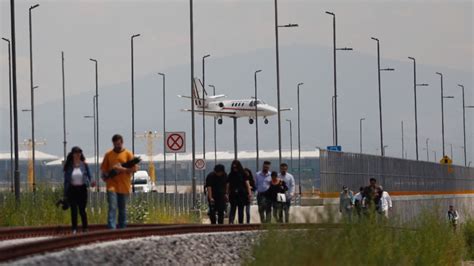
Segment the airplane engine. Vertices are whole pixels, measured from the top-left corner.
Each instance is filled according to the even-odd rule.
[[[249,118],[249,124],[253,124],[254,122],[255,121],[251,118]]]
[[[218,105],[220,108],[224,107],[224,105],[221,101]]]

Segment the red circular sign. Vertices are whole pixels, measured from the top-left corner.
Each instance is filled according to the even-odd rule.
[[[205,161],[202,159],[197,159],[195,162],[195,167],[200,170],[204,169],[205,167]]]
[[[184,144],[184,140],[182,136],[178,134],[172,134],[168,136],[167,141],[167,145],[169,149],[173,151],[177,151],[181,150]]]

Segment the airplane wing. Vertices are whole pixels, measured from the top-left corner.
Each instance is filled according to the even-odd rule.
[[[213,99],[211,100],[215,99],[224,98],[227,96],[223,95],[216,95],[214,96],[206,96],[206,99]]]
[[[191,96],[179,95],[177,96],[180,98],[192,99],[192,97]],[[197,98],[199,97],[194,97],[194,100],[206,100],[208,99]]]
[[[291,108],[281,108],[280,111],[290,111],[293,109]]]
[[[205,110],[205,113],[208,114],[212,114],[217,116],[222,115],[227,116],[234,115],[237,113],[234,111],[211,111]],[[202,109],[197,108],[196,107],[195,112],[199,113],[203,113]],[[183,109],[183,111],[191,112],[193,110],[189,109]]]

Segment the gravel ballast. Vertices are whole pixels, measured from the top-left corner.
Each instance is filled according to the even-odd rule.
[[[45,254],[31,257],[8,263],[8,265],[116,265],[197,265],[223,264],[232,265],[243,263],[241,262],[250,256],[252,247],[258,239],[259,232],[233,232],[231,233],[191,234],[172,236],[157,236],[127,240],[121,240],[102,243],[92,244],[63,251]]]

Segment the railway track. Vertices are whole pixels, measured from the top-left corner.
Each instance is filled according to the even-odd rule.
[[[268,229],[269,226],[258,224],[232,225],[203,225],[197,224],[191,225],[138,225],[119,230],[113,230],[101,229],[98,225],[96,230],[84,233],[73,235],[61,235],[54,238],[46,239],[0,248],[0,262],[5,262],[26,257],[75,247],[91,243],[119,240],[151,236],[163,236],[196,233],[234,232],[239,231],[251,231]],[[340,225],[334,224],[283,224],[279,225],[272,225],[271,228],[284,229],[298,229],[315,228],[315,226],[322,229],[336,228],[340,228]],[[53,229],[58,227],[51,227]]]
[[[22,227],[6,227],[0,228],[0,241],[17,239],[48,236],[63,236],[72,234],[71,227],[62,225],[60,226],[44,226]],[[105,230],[108,228],[102,224],[95,224],[88,227],[89,232],[93,232],[101,230]],[[132,224],[127,226],[131,228],[142,227],[153,227],[167,225],[171,224]]]

